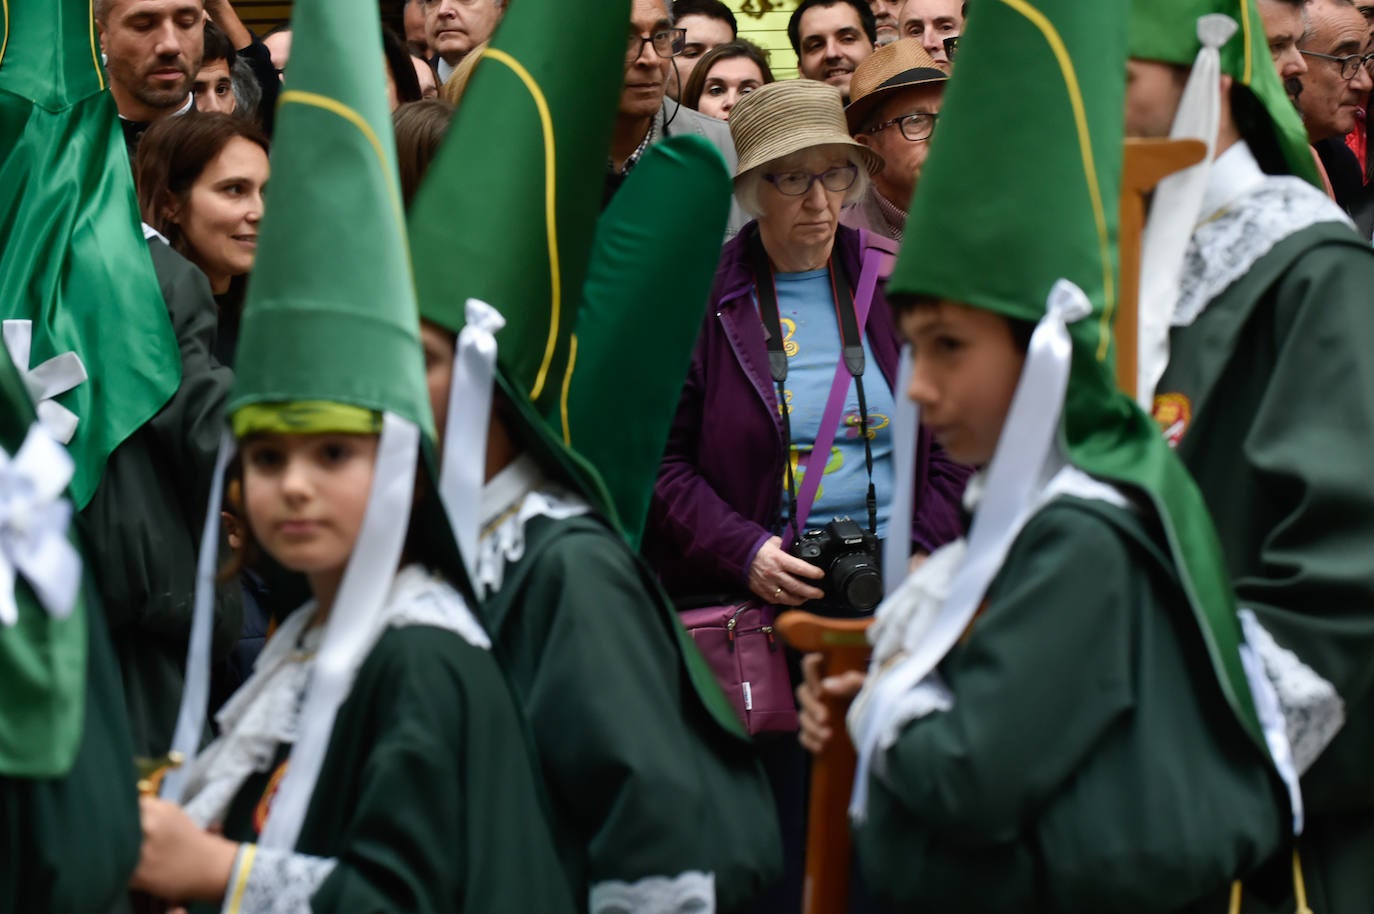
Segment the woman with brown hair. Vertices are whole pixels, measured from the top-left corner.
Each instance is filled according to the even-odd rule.
[[[264,193],[270,173],[267,138],[252,121],[226,114],[196,113],[164,119],[149,128],[142,141],[134,165],[140,210],[144,222],[205,274],[219,306],[219,330],[216,354],[224,364],[232,364],[245,280],[256,258],[258,231],[264,208]]]
[[[684,87],[681,101],[685,106],[712,117],[728,120],[730,111],[740,99],[761,87],[775,81],[769,65],[767,52],[748,40],[740,39],[713,48],[700,59]]]

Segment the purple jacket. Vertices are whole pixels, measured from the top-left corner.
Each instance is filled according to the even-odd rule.
[[[751,224],[723,248],[709,309],[698,340],[656,484],[644,542],[644,552],[675,597],[746,590],[749,568],[759,547],[779,529],[784,469],[784,438],[774,385],[768,367],[765,331],[752,300],[753,280],[747,245],[756,232]],[[949,460],[923,429],[920,434],[912,540],[928,552],[963,533],[961,498],[969,470]],[[890,309],[879,287],[864,328],[879,370],[892,390],[901,348]],[[860,276],[860,237],[857,231],[840,226],[834,248],[851,278]]]

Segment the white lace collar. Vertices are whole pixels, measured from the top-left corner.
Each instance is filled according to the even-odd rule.
[[[1171,321],[1174,326],[1190,326],[1214,300],[1250,271],[1253,266],[1283,240],[1313,225],[1332,222],[1352,225],[1347,215],[1324,194],[1299,177],[1264,175],[1245,142],[1238,142],[1217,159],[1211,171],[1202,209],[1204,216],[1189,242],[1184,261],[1179,299]]]
[[[517,562],[523,557],[525,545],[524,530],[529,520],[539,516],[561,519],[590,513],[592,507],[581,496],[547,480],[534,460],[527,455],[522,455],[487,482],[482,494],[481,511],[481,527],[474,585],[482,598],[489,597],[501,589],[507,564]]]
[[[293,612],[273,634],[254,666],[253,673],[216,716],[222,735],[197,757],[187,777],[184,795],[185,811],[204,827],[220,823],[246,778],[269,770],[281,746],[296,742],[300,713],[312,663],[323,634],[323,627],[312,625],[316,603],[312,600]],[[423,625],[452,631],[474,646],[490,650],[490,639],[462,597],[446,581],[413,564],[398,571],[385,604],[379,610],[375,630],[377,639],[389,628]]]

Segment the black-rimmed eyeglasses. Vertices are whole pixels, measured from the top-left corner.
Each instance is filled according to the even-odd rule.
[[[626,61],[635,61],[642,53],[645,45],[652,45],[657,55],[662,58],[670,58],[681,54],[685,47],[686,30],[681,28],[660,29],[648,37],[631,34],[628,39],[626,54]]]
[[[1308,57],[1334,62],[1340,64],[1340,74],[1343,79],[1350,80],[1354,78],[1361,67],[1374,72],[1371,67],[1374,62],[1374,53],[1366,54],[1357,54],[1339,57],[1332,55],[1298,49],[1301,54]]]
[[[938,115],[934,113],[913,113],[888,120],[872,127],[867,132],[871,134],[875,134],[894,125],[898,126],[904,138],[911,142],[927,141],[933,133]]]
[[[960,36],[951,36],[943,39],[943,47],[947,58],[951,63],[954,60],[959,46],[959,40]]]
[[[801,196],[809,192],[812,186],[819,181],[826,190],[837,192],[848,190],[854,183],[857,178],[858,170],[857,165],[851,164],[835,167],[818,174],[800,171],[777,174],[766,174],[762,177],[770,183],[781,193],[788,196]]]

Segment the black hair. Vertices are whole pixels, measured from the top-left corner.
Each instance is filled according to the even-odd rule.
[[[699,15],[723,21],[729,25],[733,36],[738,37],[738,26],[736,18],[732,10],[720,0],[674,0],[672,7],[672,18],[675,22],[688,15]]]
[[[870,42],[876,42],[877,36],[876,19],[866,0],[802,0],[789,19],[787,29],[788,37],[794,52],[800,55],[800,21],[805,12],[816,7],[827,8],[837,5],[848,5],[858,13],[863,28]]]
[[[422,94],[417,73],[411,60],[411,55],[405,42],[389,27],[383,27],[382,31],[385,57],[396,91],[398,102],[402,104],[421,100]]]
[[[1273,175],[1286,175],[1292,173],[1292,167],[1288,162],[1279,141],[1275,126],[1269,113],[1257,96],[1248,87],[1237,81],[1232,83],[1229,97],[1233,119],[1239,132],[1264,172]]]
[[[937,308],[947,301],[936,296],[922,294],[910,295],[893,294],[888,297],[894,313],[894,317],[899,318],[914,311]],[[1019,352],[1024,355],[1028,350],[1036,326],[1035,322],[990,312],[1006,323],[1011,334],[1013,342]]]
[[[231,41],[225,32],[214,21],[207,19],[204,25],[204,50],[202,58],[201,67],[219,60],[223,60],[232,64],[237,55]]]

